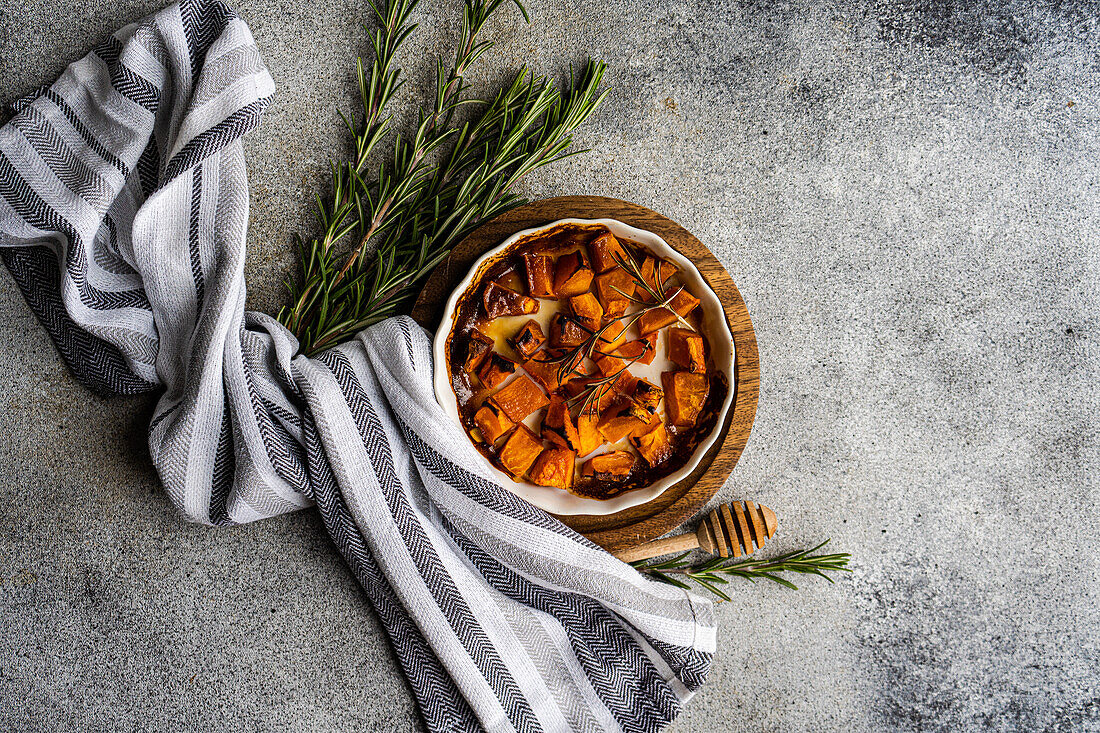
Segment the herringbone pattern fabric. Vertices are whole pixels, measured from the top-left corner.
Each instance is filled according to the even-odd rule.
[[[378,613],[430,731],[657,731],[673,718],[706,677],[715,643],[710,604],[675,588],[654,583],[497,484],[475,460],[463,430],[447,420],[434,400],[429,335],[407,318],[391,319],[313,360],[299,355],[294,337],[269,316],[245,312],[244,262],[248,201],[241,137],[257,125],[274,88],[245,23],[217,0],[186,0],[110,37],[51,86],[19,102],[16,116],[0,130],[0,240],[4,261],[76,377],[100,394],[163,392],[149,428],[150,453],[170,499],[191,520],[216,525],[243,523],[316,505],[329,533]]]

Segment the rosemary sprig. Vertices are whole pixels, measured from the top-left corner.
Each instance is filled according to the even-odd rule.
[[[650,349],[647,343],[642,354],[632,359],[619,369],[608,375],[590,382],[576,395],[567,400],[567,405],[572,405],[578,400],[582,400],[578,413],[582,415],[588,413],[590,405],[593,399],[597,399],[597,410],[606,390],[602,389],[607,385],[613,384]]]
[[[851,572],[847,565],[851,555],[847,553],[813,555],[830,541],[826,540],[811,549],[792,552],[767,560],[750,557],[738,561],[716,558],[693,564],[684,560],[691,553],[685,553],[671,559],[658,562],[643,560],[630,563],[638,570],[649,575],[655,580],[689,590],[690,585],[680,578],[689,579],[726,601],[731,600],[729,596],[717,586],[728,584],[727,576],[745,578],[751,582],[763,578],[792,589],[798,589],[793,583],[775,574],[782,572],[789,572],[814,575],[833,581],[826,573],[831,572]]]
[[[605,68],[602,62],[589,61],[580,76],[572,76],[564,93],[550,80],[522,68],[513,81],[485,103],[469,96],[466,75],[471,65],[494,44],[478,39],[489,18],[507,0],[465,0],[459,45],[450,64],[437,58],[435,98],[429,109],[421,112],[413,134],[394,136],[389,159],[372,172],[368,162],[388,133],[391,120],[385,109],[403,83],[393,62],[398,50],[417,26],[409,20],[419,0],[369,0],[379,28],[369,33],[373,52],[369,70],[361,58],[356,63],[362,109],[359,126],[342,116],[354,140],[354,153],[348,161],[332,163],[333,197],[328,204],[317,197],[317,216],[322,235],[309,240],[298,239],[302,273],[301,281],[287,282],[293,302],[279,312],[279,319],[298,337],[302,352],[310,354],[337,344],[367,326],[402,311],[416,292],[412,288],[448,254],[454,245],[484,221],[526,202],[514,191],[519,180],[532,171],[581,151],[570,151],[573,131],[589,117],[608,92],[597,92]],[[456,112],[466,104],[478,107],[466,122],[456,123]],[[513,0],[526,20],[527,14],[519,0]]]
[[[658,259],[655,266],[655,283],[651,284],[644,276],[639,265],[634,257],[622,257],[617,253],[612,253],[614,260],[630,275],[637,285],[649,296],[648,300],[625,293],[616,286],[611,287],[634,304],[644,306],[644,310],[653,310],[667,307],[684,288],[683,285],[666,298],[665,291],[668,279],[662,276],[664,260]],[[690,324],[677,312],[671,308],[667,309],[675,316],[678,322],[686,328],[690,328]],[[646,306],[646,303],[652,303],[657,300],[657,305]]]
[[[647,283],[633,255],[623,258],[614,252],[613,257],[631,277],[637,286],[643,288],[651,297],[653,302],[635,298],[613,285],[613,289],[639,308],[614,318],[610,318],[597,329],[592,329],[575,320],[572,322],[588,334],[580,344],[562,350],[560,354],[553,355],[542,352],[545,358],[536,358],[538,362],[559,364],[556,375],[558,383],[564,383],[570,375],[586,377],[591,375],[578,370],[583,366],[585,359],[594,359],[596,354],[607,356],[613,355],[598,347],[606,331],[616,324],[622,321],[622,331],[629,329],[646,313],[663,308],[668,308],[677,295],[684,289],[682,285],[666,297],[664,294],[656,294],[651,285]],[[666,280],[660,278],[660,262],[656,270],[662,289]],[[632,248],[624,244],[624,249],[632,253]],[[594,383],[589,387],[594,389],[598,385]],[[633,364],[641,356],[629,362]],[[647,345],[643,355],[649,350]]]
[[[279,311],[278,318],[302,340],[307,319],[318,311],[328,312],[330,289],[324,286],[334,278],[333,269],[339,244],[354,230],[361,226],[366,214],[363,208],[362,193],[366,187],[361,177],[371,154],[388,131],[391,118],[382,116],[385,108],[404,82],[399,80],[400,71],[392,66],[396,51],[417,27],[408,20],[418,0],[371,5],[380,26],[374,32],[367,31],[373,49],[373,63],[368,74],[361,56],[356,59],[356,71],[363,116],[358,131],[344,114],[340,115],[353,137],[355,153],[351,159],[338,165],[330,161],[334,192],[332,202],[327,205],[317,194],[315,214],[324,235],[307,242],[297,237],[303,275],[301,284],[286,283],[293,297],[292,305]]]

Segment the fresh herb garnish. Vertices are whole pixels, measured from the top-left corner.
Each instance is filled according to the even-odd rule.
[[[380,26],[370,34],[373,54],[368,68],[361,57],[356,63],[362,110],[358,125],[342,117],[353,138],[354,153],[348,161],[330,163],[334,191],[329,203],[317,197],[317,218],[322,234],[309,240],[297,239],[302,271],[300,280],[287,283],[293,302],[278,313],[279,320],[298,337],[302,353],[311,354],[344,341],[363,328],[404,311],[416,293],[415,288],[460,240],[485,221],[527,202],[516,191],[517,182],[532,171],[582,151],[570,151],[573,131],[590,116],[608,92],[598,92],[605,64],[589,60],[580,75],[572,76],[564,90],[525,68],[488,102],[470,97],[466,76],[470,66],[494,44],[478,38],[488,20],[506,0],[465,0],[459,45],[452,62],[437,59],[434,105],[420,113],[416,129],[409,135],[395,134],[387,161],[373,169],[370,160],[390,133],[389,103],[404,83],[393,59],[417,26],[409,19],[419,0],[368,0]],[[478,107],[468,120],[459,122],[455,114],[468,104]],[[526,19],[528,15],[518,0],[513,0]]]
[[[814,548],[789,553],[765,560],[752,557],[733,561],[721,558],[716,558],[693,564],[684,560],[691,553],[685,553],[671,559],[662,561],[642,560],[630,563],[637,569],[658,581],[686,589],[692,589],[685,579],[691,580],[726,601],[732,600],[719,586],[727,584],[729,576],[744,578],[752,582],[762,578],[792,589],[798,589],[793,583],[775,573],[788,572],[816,575],[833,582],[826,572],[851,572],[847,565],[851,557],[848,553],[813,555],[830,541],[826,540]]]

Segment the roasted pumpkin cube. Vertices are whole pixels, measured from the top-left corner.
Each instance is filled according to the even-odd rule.
[[[637,324],[639,331],[643,336],[657,332],[661,329],[677,321],[676,315],[667,309],[661,308],[644,312],[638,319]]]
[[[670,304],[673,310],[681,316],[685,317],[700,304],[700,300],[693,295],[686,287],[678,289]],[[665,293],[666,297],[671,293],[675,292],[678,288],[671,288]]]
[[[550,448],[543,451],[538,457],[530,471],[529,477],[532,483],[542,486],[554,487],[567,490],[572,487],[574,475],[576,455],[574,451],[562,448]]]
[[[563,381],[560,390],[564,397],[573,398],[584,392],[587,387],[591,384],[592,380],[586,377],[579,377]]]
[[[604,313],[601,305],[596,296],[589,291],[580,295],[569,298],[570,309],[576,321],[593,332],[601,326]]]
[[[631,441],[638,452],[651,467],[656,467],[667,461],[672,455],[672,447],[670,438],[665,425],[662,421],[656,420],[650,425],[650,429],[646,432],[632,436]]]
[[[678,320],[677,314],[682,317],[686,316],[701,302],[684,287],[677,286],[665,291],[665,297],[673,296],[670,305],[672,309],[660,308],[648,311],[638,318],[638,325],[639,333],[643,336],[672,324]]]
[[[648,425],[654,415],[647,410],[644,406],[635,401],[631,401],[625,409],[623,414],[634,418],[642,422],[643,424]]]
[[[592,265],[597,273],[603,273],[617,266],[619,262],[616,258],[624,260],[629,256],[614,234],[609,231],[605,231],[594,238],[588,245],[588,251]]]
[[[596,387],[595,394],[590,404],[594,405],[601,415],[608,411],[608,410],[623,401],[623,392],[620,388],[619,381],[615,380],[614,382],[607,384],[602,384]]]
[[[663,308],[659,308],[655,310],[649,310],[642,314],[638,318],[638,331],[644,336],[655,333],[663,328],[676,322],[676,317],[671,310]]]
[[[615,443],[632,436],[638,431],[645,427],[646,423],[624,412],[623,414],[609,418],[601,418],[601,424],[598,429],[600,433],[608,443]]]
[[[526,374],[520,374],[490,398],[509,418],[516,422],[521,421],[533,412],[546,406],[549,402],[548,398]]]
[[[523,364],[524,370],[544,388],[549,392],[556,390],[561,386],[558,376],[560,364],[557,362],[547,361],[541,358],[545,352],[536,355]]]
[[[464,368],[467,373],[474,374],[494,347],[494,343],[492,339],[479,331],[473,331],[469,336],[466,352],[466,356],[464,364]]]
[[[486,387],[493,389],[501,385],[515,370],[516,364],[498,353],[493,351],[484,361],[478,372],[478,377]]]
[[[694,424],[701,412],[709,391],[709,380],[706,374],[694,374],[682,371],[661,373],[665,396],[666,410],[670,423],[677,426],[689,426]]]
[[[567,404],[559,397],[553,395],[542,422],[542,437],[561,447],[577,450],[579,446],[579,434],[571,416]]]
[[[620,347],[626,341],[625,330],[625,325],[620,321],[612,321],[601,328],[599,340],[599,348],[603,351],[612,351]]]
[[[630,451],[612,451],[591,458],[582,465],[581,472],[583,476],[591,477],[603,481],[617,481],[626,479],[632,470],[636,460],[635,456]]]
[[[669,279],[678,273],[678,269],[666,260],[659,259],[646,254],[639,269],[644,281],[656,292],[664,292],[666,283]],[[640,293],[647,301],[652,299],[645,293]]]
[[[592,388],[593,379],[586,377],[577,377],[563,382],[560,390],[563,396],[578,405],[587,405],[586,409],[599,411],[596,399],[599,395],[598,393],[590,399],[587,399],[587,394]],[[580,397],[583,393],[586,397]]]
[[[595,292],[606,313],[615,313],[620,316],[624,313],[630,302],[629,298],[635,295],[636,284],[633,278],[627,271],[620,267],[616,267],[595,278]]]
[[[670,360],[692,373],[700,373],[706,371],[704,352],[704,340],[701,334],[684,328],[670,328],[668,334],[668,355]]]
[[[583,327],[574,317],[559,312],[552,315],[550,326],[550,344],[555,347],[563,347],[568,348],[581,345],[590,337],[591,332]]]
[[[629,341],[619,346],[615,351],[615,355],[628,361],[641,364],[651,364],[656,356],[658,333],[655,331],[639,339]]]
[[[546,337],[539,323],[533,319],[526,322],[516,334],[509,340],[509,344],[523,357],[527,360],[546,343]]]
[[[594,360],[594,361],[602,376],[610,376],[621,371],[628,365],[623,359],[615,356],[605,355]]]
[[[608,410],[601,418],[598,424],[598,430],[607,442],[616,443],[646,427],[646,422],[630,415],[625,410]]]
[[[499,454],[500,463],[511,475],[518,477],[523,477],[535,462],[543,450],[542,442],[526,425],[520,424],[505,443]]]
[[[578,436],[577,453],[582,456],[586,455],[597,449],[604,441],[602,436],[598,429],[599,415],[597,411],[590,409],[578,415],[576,421]]]
[[[661,400],[664,396],[663,390],[659,387],[644,379],[639,379],[636,384],[633,393],[634,402],[638,404],[651,414],[656,412]]]
[[[605,322],[623,318],[631,303],[625,299],[614,300],[608,303],[604,310],[604,318]]]
[[[544,357],[545,352],[537,354],[527,361],[523,363],[523,369],[538,383],[550,393],[560,387],[560,383],[557,378],[559,364],[555,362],[546,361]]]
[[[627,370],[623,370],[613,384],[613,388],[623,399],[627,396],[632,395],[639,380],[640,379]]]
[[[563,391],[572,398],[585,394],[576,401],[587,409],[601,414],[618,403],[623,402],[623,382],[629,384],[629,376],[625,381],[621,375],[614,383],[593,384],[598,380],[583,378],[574,379],[563,386]]]
[[[484,309],[489,318],[508,316],[530,315],[538,312],[540,304],[537,300],[494,282],[490,282],[486,287],[483,296],[483,303]]]
[[[635,296],[637,289],[637,284],[632,274],[624,268],[617,266],[598,275],[594,281],[594,290],[602,302],[623,298],[629,298]]]
[[[529,294],[534,297],[540,297],[547,298],[554,297],[553,282],[553,259],[547,255],[531,254],[525,254],[523,257],[525,266],[526,278]]]
[[[562,377],[567,382],[583,362],[584,358],[583,354],[578,353],[573,356],[573,362],[571,366],[567,365],[567,353],[557,350],[543,350],[523,364],[523,368],[549,393],[559,389],[562,385]]]
[[[493,445],[513,428],[515,424],[499,407],[491,402],[487,402],[475,413],[474,420],[486,441]]]
[[[576,251],[559,256],[557,261],[554,280],[554,291],[558,298],[572,297],[589,291],[593,280],[594,274],[581,252]]]
[[[569,375],[583,375],[587,373],[583,366],[585,358],[583,350],[571,349],[552,349],[548,351],[552,357],[560,359],[563,363],[569,361],[572,354]]]

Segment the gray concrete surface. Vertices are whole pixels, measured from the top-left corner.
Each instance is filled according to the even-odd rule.
[[[854,552],[854,572],[834,586],[808,579],[799,591],[744,583],[720,609],[720,643],[712,677],[671,731],[1100,731],[1100,523],[1098,513],[1100,366],[1100,39],[1094,6],[1083,3],[982,5],[870,2],[576,2],[531,3],[531,26],[506,9],[488,32],[500,43],[478,76],[491,84],[524,61],[555,74],[590,49],[607,60],[614,95],[579,138],[594,151],[529,180],[531,197],[590,192],[637,201],[684,223],[721,258],[739,285],[757,326],[763,375],[760,409],[747,451],[720,498],[754,498],[776,509],[781,519],[776,551],[832,537],[835,548]],[[73,383],[5,272],[0,281],[0,669],[0,729],[27,731],[301,731],[418,730],[416,711],[365,600],[309,512],[232,530],[203,529],[180,522],[159,490],[143,445],[149,400],[96,400]],[[350,71],[366,6],[354,1],[243,0],[239,4],[278,83],[278,100],[247,144],[253,197],[249,274],[251,307],[272,310],[282,301],[281,278],[292,268],[291,233],[308,230],[308,198],[323,181],[324,161],[344,144],[333,108],[350,106]],[[164,0],[0,0],[0,100],[47,82],[110,30],[161,6]],[[426,87],[421,51],[448,50],[457,32],[455,1],[423,4],[421,30],[410,45],[411,103]]]

